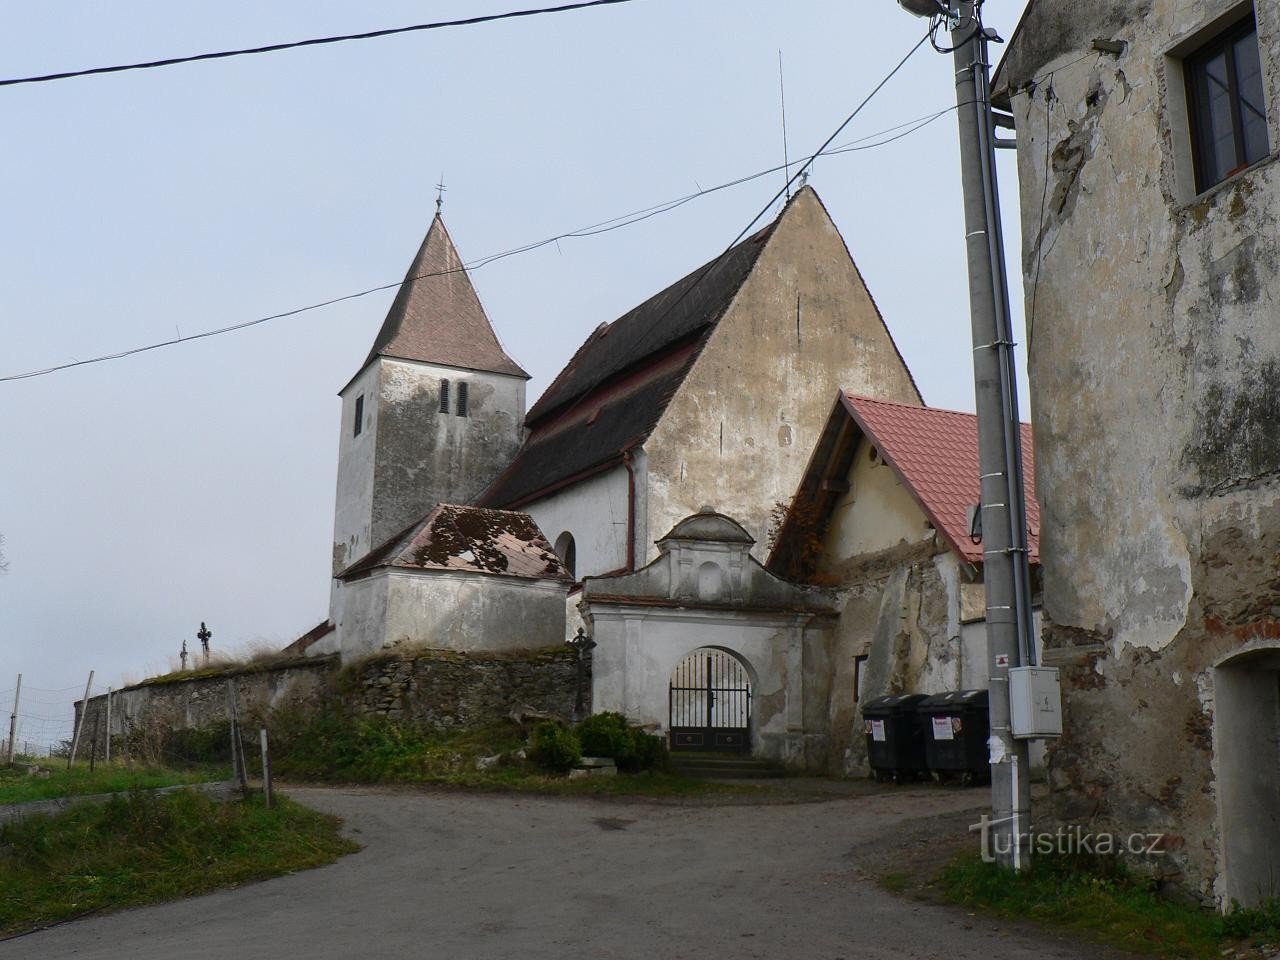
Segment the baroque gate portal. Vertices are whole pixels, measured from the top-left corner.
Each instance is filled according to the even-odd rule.
[[[746,668],[734,656],[722,650],[702,647],[685,657],[673,672],[669,690],[669,725],[671,749],[743,753],[750,753],[751,688]]]

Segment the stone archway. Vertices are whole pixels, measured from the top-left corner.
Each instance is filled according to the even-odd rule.
[[[668,725],[671,750],[676,751],[705,751],[750,754],[752,739],[752,678],[749,664],[734,652],[724,648],[708,646],[695,649],[676,664],[670,678]]]
[[[1234,655],[1213,669],[1214,699],[1214,750],[1222,850],[1223,903],[1235,902],[1247,906],[1280,896],[1280,648],[1265,648]]]

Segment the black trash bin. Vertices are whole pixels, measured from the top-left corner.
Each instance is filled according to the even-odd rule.
[[[916,708],[922,726],[927,766],[940,779],[959,778],[966,781],[987,781],[990,775],[988,743],[989,734],[988,690],[969,690],[944,693],[921,699]]]
[[[911,780],[928,772],[924,750],[924,731],[917,713],[917,705],[927,697],[920,694],[902,694],[875,698],[862,708],[869,762],[876,779],[892,779],[897,782]]]

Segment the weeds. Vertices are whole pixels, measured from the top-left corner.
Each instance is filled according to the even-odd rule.
[[[118,908],[187,896],[328,863],[357,847],[339,836],[336,820],[308,810],[281,797],[270,811],[259,800],[223,804],[190,790],[159,796],[136,789],[103,805],[83,804],[55,817],[36,817],[0,827],[0,933],[11,933],[109,907]]]
[[[1225,916],[1161,896],[1153,880],[1130,872],[1116,858],[1075,856],[1037,856],[1028,870],[1018,874],[981,861],[971,854],[956,858],[935,881],[945,897],[951,901],[1009,918],[1028,919],[1063,928],[1129,951],[1169,957],[1211,958],[1244,941],[1273,943],[1280,939],[1280,900],[1252,909],[1236,908]]]
[[[0,768],[0,804],[14,804],[62,797],[121,792],[134,788],[152,788],[202,782],[230,778],[230,768],[208,767],[179,771],[157,768],[126,769],[116,765],[100,764],[91,772],[87,763],[82,763],[69,770],[59,763],[47,771],[47,775],[32,775],[22,768]]]

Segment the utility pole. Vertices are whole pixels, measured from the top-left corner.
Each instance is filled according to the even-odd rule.
[[[943,18],[950,30],[954,61],[972,330],[981,489],[981,523],[989,666],[990,752],[993,812],[991,843],[998,864],[1020,871],[1030,864],[1025,837],[1030,829],[1028,742],[1012,736],[1009,685],[1009,668],[1035,664],[1035,649],[1015,362],[995,163],[995,125],[990,100],[989,41],[999,38],[980,23],[981,2],[970,0],[899,0],[902,6],[916,15]]]

